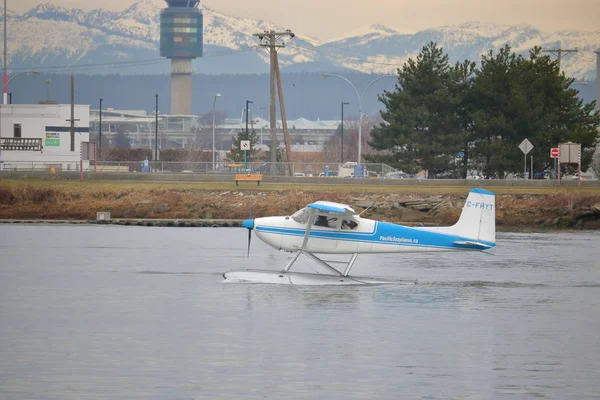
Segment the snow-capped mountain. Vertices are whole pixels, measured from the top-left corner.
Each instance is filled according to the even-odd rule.
[[[600,48],[600,31],[592,32],[565,31],[546,33],[527,25],[506,25],[477,22],[470,22],[459,25],[434,28],[418,32],[398,31],[379,25],[371,25],[326,42],[320,42],[295,30],[296,38],[286,41],[286,47],[280,50],[280,65],[288,71],[331,71],[349,69],[372,73],[392,73],[409,58],[416,56],[424,44],[434,41],[441,45],[453,61],[467,59],[476,61],[490,50],[496,50],[508,43],[514,51],[525,53],[533,47],[579,49],[579,53],[564,55],[561,65],[566,74],[581,79],[595,80],[595,50]],[[100,9],[87,12],[44,3],[21,15],[8,11],[8,48],[11,68],[27,68],[60,71],[61,66],[90,73],[165,73],[169,71],[169,61],[159,57],[159,14],[165,3],[159,0],[140,0],[122,12],[109,11]],[[258,19],[233,17],[203,6],[204,22],[204,57],[194,60],[194,67],[198,73],[268,73],[268,53],[258,46],[254,33],[273,29],[278,31],[286,28]]]

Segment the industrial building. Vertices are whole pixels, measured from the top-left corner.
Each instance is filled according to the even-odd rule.
[[[168,148],[181,148],[212,149],[212,124],[208,124],[196,116],[158,114],[158,131],[156,131],[156,115],[147,113],[143,110],[126,110],[104,109],[102,113],[102,134],[103,140],[113,140],[118,133],[122,133],[127,136],[132,147],[143,148],[154,148],[156,135],[158,139],[158,150]],[[287,120],[292,144],[297,151],[302,151],[302,145],[314,152],[316,148],[321,148],[324,143],[333,137],[340,124],[340,120],[319,120],[313,121],[303,118],[292,120]],[[215,150],[220,151],[228,151],[232,144],[232,137],[245,128],[244,120],[236,118],[226,118],[223,122],[215,125]],[[259,138],[258,146],[265,151],[270,143],[269,121],[260,118],[256,118],[251,121],[250,128],[254,130]],[[97,135],[100,123],[100,110],[90,110],[90,133]],[[278,142],[282,143],[283,139],[282,121],[278,119],[277,124]]]
[[[158,149],[199,147],[195,142],[199,128],[199,116],[158,114],[158,118],[153,114],[149,114],[142,110],[117,110],[109,108],[101,111],[96,109],[90,110],[90,133],[98,135],[101,117],[102,122],[102,130],[103,144],[105,139],[109,141],[113,140],[117,134],[122,133],[126,135],[129,140],[130,146],[136,148],[154,148],[156,137],[158,141]],[[158,131],[155,127],[158,119]]]
[[[71,104],[5,104],[0,107],[0,157],[2,169],[34,169],[79,170],[81,143],[89,141],[89,105],[74,105],[74,116],[75,124],[73,140],[70,133],[71,110]]]

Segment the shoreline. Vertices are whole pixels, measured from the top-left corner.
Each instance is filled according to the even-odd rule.
[[[68,182],[28,181],[5,181],[0,181],[0,223],[26,224],[31,223],[58,223],[85,224],[108,223],[96,220],[96,212],[109,212],[114,225],[199,227],[208,226],[236,227],[247,218],[275,215],[290,215],[314,201],[325,200],[348,204],[365,217],[410,226],[450,226],[457,221],[470,188],[450,187],[432,187],[426,188],[414,186],[391,187],[356,185],[323,186],[290,184],[261,187],[236,187],[232,184],[196,183]],[[587,188],[532,188],[496,188],[496,225],[498,231],[600,230],[600,190]]]
[[[169,227],[192,228],[241,228],[242,220],[189,220],[185,219],[175,220],[151,219],[112,219],[108,221],[86,220],[61,220],[39,219],[0,219],[0,226],[5,225],[78,225],[82,226],[97,225],[131,226],[142,227]],[[557,226],[508,226],[502,225],[497,227],[496,232],[531,233],[570,232],[594,232],[600,230],[600,228],[574,227],[569,228]],[[439,224],[421,223],[408,223],[404,222],[399,224],[409,227],[443,226]]]

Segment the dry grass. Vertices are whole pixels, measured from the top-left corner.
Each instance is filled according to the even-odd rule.
[[[114,218],[209,219],[247,219],[251,211],[254,216],[279,215],[288,215],[311,202],[322,200],[350,203],[362,198],[393,205],[389,207],[375,207],[364,215],[396,222],[413,221],[451,224],[457,220],[465,197],[470,188],[457,187],[335,185],[265,185],[258,187],[249,184],[236,188],[234,183],[154,183],[140,182],[2,181],[0,185],[0,219],[95,219],[96,211],[110,211]],[[560,224],[567,227],[575,225],[584,213],[589,214],[592,206],[600,202],[600,191],[596,188],[493,188],[497,195],[497,213],[498,225],[514,227],[546,225],[560,217]],[[395,206],[399,201],[408,199],[423,199],[436,202],[443,202],[446,206],[429,213],[408,212]],[[585,227],[593,227],[600,222],[588,215]]]

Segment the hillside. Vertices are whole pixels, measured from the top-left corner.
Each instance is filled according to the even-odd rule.
[[[595,80],[595,50],[600,48],[600,31],[592,32],[567,31],[543,32],[530,25],[506,25],[476,22],[433,28],[417,32],[399,32],[381,25],[366,26],[330,41],[319,41],[291,27],[282,27],[272,22],[257,19],[233,17],[204,6],[204,57],[195,60],[193,64],[196,71],[203,74],[240,73],[268,73],[268,54],[252,35],[270,29],[292,29],[296,35],[280,52],[280,65],[289,72],[352,71],[374,74],[392,73],[410,57],[416,56],[424,44],[434,41],[442,45],[453,61],[466,58],[477,61],[481,55],[509,44],[517,51],[525,53],[534,46],[549,48],[578,48],[580,53],[565,56],[561,65],[566,74],[580,79]],[[122,12],[99,9],[87,12],[44,3],[23,14],[9,13],[9,27],[8,46],[11,68],[15,70],[26,68],[53,70],[69,69],[87,73],[151,74],[169,72],[169,61],[159,57],[158,50],[159,29],[158,16],[165,3],[158,0],[140,0]]]

